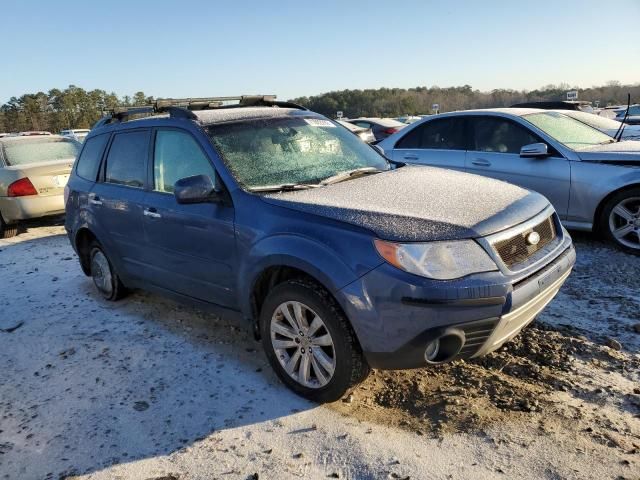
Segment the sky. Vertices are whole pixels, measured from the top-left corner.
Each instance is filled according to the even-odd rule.
[[[75,85],[89,90],[99,88],[125,96],[140,90],[157,97],[223,96],[245,94],[277,94],[280,100],[337,90],[387,87],[458,86],[467,84],[484,91],[496,88],[535,89],[551,83],[587,87],[615,80],[625,83],[640,83],[640,0],[597,1],[593,0],[534,1],[504,0],[422,0],[353,2],[336,0],[282,1],[111,0],[107,2],[67,0],[55,3],[42,0],[25,2],[9,1],[1,7],[3,69],[0,75],[0,104],[13,96]]]

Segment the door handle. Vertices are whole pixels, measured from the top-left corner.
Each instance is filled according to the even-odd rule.
[[[94,194],[90,194],[89,197],[89,203],[93,205],[102,205],[103,203],[100,199],[99,197]]]
[[[483,166],[487,167],[491,166],[491,162],[485,159],[478,158],[471,161],[472,164],[478,166]]]
[[[152,208],[147,208],[143,210],[143,215],[148,217],[155,218],[161,218],[161,214],[157,213],[157,211],[155,208],[151,207]]]
[[[419,157],[416,155],[415,155],[408,154],[403,157],[406,160],[419,160]]]

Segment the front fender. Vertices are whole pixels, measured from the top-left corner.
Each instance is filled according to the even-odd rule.
[[[238,275],[241,311],[246,318],[252,318],[251,294],[260,274],[270,267],[283,266],[299,269],[310,275],[320,282],[325,288],[334,293],[355,280],[363,274],[360,267],[358,272],[344,261],[340,256],[325,245],[313,239],[299,235],[285,234],[278,234],[266,238],[254,244],[244,257]]]
[[[640,184],[640,168],[619,166],[593,162],[582,161],[573,163],[572,168],[571,196],[568,220],[573,221],[591,223],[598,220],[594,216],[598,207],[609,194],[620,189],[633,185]]]

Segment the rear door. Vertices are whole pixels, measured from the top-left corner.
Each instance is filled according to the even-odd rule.
[[[466,156],[466,171],[506,181],[543,194],[551,202],[561,218],[567,217],[570,191],[570,162],[549,146],[551,155],[544,158],[524,158],[519,155],[522,146],[543,141],[534,132],[508,118],[493,116],[469,117],[470,146]]]
[[[408,163],[435,166],[459,170],[465,170],[466,131],[466,120],[462,117],[446,117],[425,122],[413,128],[396,142],[392,155],[394,160]]]
[[[125,275],[141,278],[141,267],[144,254],[143,205],[150,137],[150,132],[147,128],[117,132],[113,135],[99,179],[89,194],[88,203],[96,223],[105,236],[99,239],[108,250],[110,257],[115,257],[120,267],[125,269]]]
[[[146,236],[149,276],[156,285],[192,297],[229,307],[236,306],[233,269],[235,254],[234,209],[229,203],[178,204],[173,193],[175,181],[191,176],[205,174],[216,182],[216,173],[210,160],[196,138],[189,131],[173,128],[159,128],[155,131],[153,159],[149,172],[152,189],[144,197],[144,227]]]

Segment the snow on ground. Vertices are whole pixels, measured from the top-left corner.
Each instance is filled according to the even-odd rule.
[[[17,237],[0,242],[0,479],[171,479],[402,478],[640,478],[640,443],[639,334],[632,329],[638,322],[638,276],[640,260],[583,236],[578,239],[579,263],[569,282],[541,318],[544,328],[530,330],[527,337],[482,362],[454,365],[438,371],[377,372],[353,394],[353,400],[319,407],[289,392],[272,373],[260,346],[242,326],[140,291],[117,303],[104,302],[82,272],[61,226],[35,226]],[[622,346],[621,352],[601,344],[616,339]],[[526,395],[539,396],[532,405],[521,404]]]

